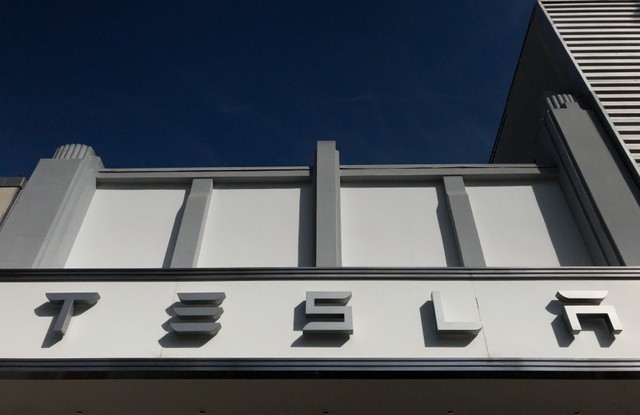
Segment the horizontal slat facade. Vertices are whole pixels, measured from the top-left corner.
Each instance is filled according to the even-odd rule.
[[[640,163],[640,1],[541,0],[541,4],[551,19],[567,47],[599,99],[635,161]]]

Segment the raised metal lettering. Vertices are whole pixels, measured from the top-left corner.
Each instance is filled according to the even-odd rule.
[[[447,321],[444,314],[444,309],[442,303],[441,295],[439,291],[435,291],[431,293],[431,298],[433,303],[436,321],[436,329],[438,334],[454,334],[477,335],[482,328],[482,324],[480,321],[466,322],[455,322]]]
[[[345,306],[351,298],[351,292],[307,292],[306,297],[305,312],[307,319],[323,321],[313,321],[306,324],[303,328],[303,334],[345,334],[349,335],[353,334],[352,308],[349,306]]]
[[[613,306],[609,305],[598,305],[605,298],[608,293],[607,291],[557,291],[556,298],[569,305],[563,304],[565,320],[572,335],[578,334],[583,330],[579,320],[579,316],[604,318],[610,332],[617,335],[623,331],[622,325]],[[581,305],[573,305],[575,304],[583,304]]]
[[[171,330],[180,335],[202,335],[215,336],[221,328],[221,324],[215,321],[223,314],[223,308],[218,306],[226,299],[225,293],[213,292],[207,292],[205,293],[178,293],[178,297],[180,301],[180,305],[174,305],[173,310],[177,316],[176,320],[169,323]]]
[[[99,294],[96,292],[86,292],[82,293],[46,293],[46,297],[52,304],[61,305],[60,311],[55,318],[52,332],[61,337],[64,336],[67,330],[74,311],[74,305],[84,305],[88,307],[91,307],[97,303],[100,298]]]

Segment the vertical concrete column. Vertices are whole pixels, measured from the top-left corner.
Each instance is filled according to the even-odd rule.
[[[448,209],[457,245],[457,250],[460,264],[465,267],[485,267],[485,261],[477,229],[463,178],[460,176],[444,176],[443,180]]]
[[[316,192],[316,267],[341,267],[341,242],[340,219],[340,166],[339,155],[334,141],[318,141],[317,146],[314,173]]]
[[[640,265],[640,246],[638,239],[640,232],[640,191],[634,183],[620,157],[611,144],[607,135],[592,112],[582,109],[572,96],[566,95],[553,95],[547,101],[548,111],[545,117],[545,124],[558,155],[559,163],[568,176],[579,198],[609,265]]]
[[[170,266],[172,268],[189,268],[196,267],[199,256],[203,234],[209,208],[212,192],[213,183],[212,179],[194,179],[188,196],[186,202]]]
[[[96,156],[92,148],[84,145],[74,144],[60,147],[52,159],[41,159],[29,181],[8,217],[0,233],[0,268],[63,268],[94,194],[96,187],[96,174],[103,166],[101,159]]]

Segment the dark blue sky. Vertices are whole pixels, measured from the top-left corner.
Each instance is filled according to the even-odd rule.
[[[533,5],[531,0],[453,1],[224,1],[0,1],[0,176],[29,175],[39,158],[50,157],[58,145],[72,142],[92,145],[107,167],[129,167],[310,165],[316,140],[336,139],[343,164],[412,163],[483,163],[488,161]]]

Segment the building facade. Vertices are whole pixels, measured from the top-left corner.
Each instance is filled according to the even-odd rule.
[[[109,169],[88,145],[64,145],[49,159],[42,159],[8,212],[0,231],[0,323],[6,338],[0,345],[0,413],[77,414],[333,414],[371,413],[442,414],[493,413],[636,414],[640,408],[635,392],[640,384],[640,267],[640,183],[630,127],[635,122],[634,109],[633,92],[621,92],[630,104],[619,106],[604,85],[634,86],[632,71],[596,51],[601,44],[617,48],[634,41],[638,2],[542,1],[535,8],[490,165],[341,165],[335,142],[319,141],[312,167],[259,168]],[[593,59],[583,55],[580,44],[592,42]],[[592,74],[611,73],[605,84]],[[618,26],[618,18],[635,24]]]

